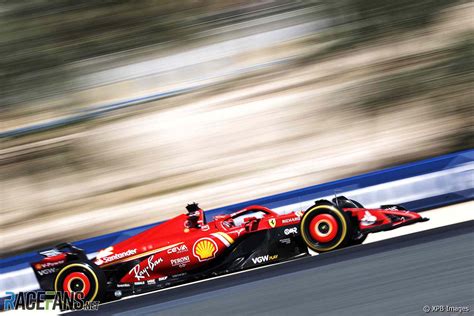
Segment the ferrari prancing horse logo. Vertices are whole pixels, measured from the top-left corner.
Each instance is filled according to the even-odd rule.
[[[276,219],[274,218],[270,218],[268,222],[271,227],[274,228],[276,225]]]

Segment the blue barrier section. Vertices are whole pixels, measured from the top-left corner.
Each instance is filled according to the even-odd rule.
[[[206,211],[206,217],[209,221],[215,215],[233,212],[254,204],[263,205],[271,208],[275,208],[332,195],[336,192],[342,195],[346,192],[384,184],[395,183],[395,181],[443,172],[450,175],[449,171],[464,166],[471,166],[464,171],[458,172],[448,178],[448,183],[437,180],[429,183],[431,189],[441,187],[445,193],[414,200],[408,200],[404,191],[400,193],[398,202],[415,211],[421,211],[473,199],[474,193],[472,161],[474,161],[474,149],[464,151],[424,160],[348,178],[266,197]],[[159,223],[154,223],[148,225],[83,240],[73,243],[88,253],[92,253],[125,239]],[[0,264],[2,273],[21,269],[27,267],[29,263],[40,259],[42,257],[34,253],[27,253],[0,260]],[[205,207],[205,201],[201,201],[201,206]],[[420,191],[424,188],[415,188]],[[363,204],[367,201],[360,200]]]

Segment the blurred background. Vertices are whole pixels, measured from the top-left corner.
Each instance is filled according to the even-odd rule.
[[[0,4],[1,140],[1,251],[3,256],[64,241],[71,241],[158,221],[183,212],[187,202],[196,201],[208,209],[325,182],[407,162],[473,147],[474,12],[472,1],[430,0],[253,1],[83,0],[1,0]]]

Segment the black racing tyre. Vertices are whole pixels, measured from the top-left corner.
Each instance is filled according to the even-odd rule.
[[[364,208],[364,206],[360,203],[354,200],[348,198],[344,196],[338,196],[337,198],[333,198],[332,200],[333,204],[341,208]]]
[[[104,298],[106,281],[103,271],[92,263],[76,261],[71,261],[60,270],[56,276],[54,282],[54,291],[62,291],[68,293],[72,293],[83,292],[85,302],[86,301],[100,301]]]
[[[368,235],[369,234],[362,234],[362,236],[356,239],[349,239],[347,243],[347,246],[351,246],[358,245],[362,244],[366,239]]]
[[[304,214],[300,222],[300,230],[302,238],[308,247],[313,250],[320,253],[325,252],[344,247],[347,243],[352,231],[349,217],[346,213],[329,202],[322,201],[317,203],[308,209]]]

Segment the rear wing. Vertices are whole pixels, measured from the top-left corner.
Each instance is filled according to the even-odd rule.
[[[53,281],[56,275],[65,264],[73,260],[87,260],[87,256],[83,250],[68,243],[63,243],[51,248],[37,252],[44,257],[39,261],[33,262],[30,264],[42,289],[48,290],[52,290]]]
[[[45,257],[52,257],[57,256],[63,253],[74,255],[76,255],[80,259],[84,258],[88,259],[83,249],[77,247],[69,243],[61,243],[52,248],[44,250],[37,252],[41,255]]]

